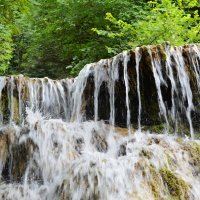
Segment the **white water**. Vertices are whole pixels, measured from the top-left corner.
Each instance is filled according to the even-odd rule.
[[[107,71],[105,67],[108,62],[108,60],[100,60],[94,68],[95,72],[94,73],[94,81],[95,85],[94,98],[94,111],[95,115],[94,120],[97,121],[98,119],[98,97],[100,89],[101,86],[104,81],[107,82],[108,80],[108,76]]]
[[[199,67],[198,58],[200,58],[200,51],[196,45],[193,46],[193,47],[189,49],[189,54],[190,52],[189,56],[191,64],[191,66],[193,66],[196,78],[198,88],[200,91],[200,71]]]
[[[179,81],[181,86],[181,90],[183,97],[182,102],[187,101],[188,105],[186,109],[186,114],[188,121],[189,124],[191,137],[194,138],[194,133],[191,116],[191,112],[194,108],[193,103],[193,97],[190,85],[189,80],[185,67],[184,60],[182,54],[182,48],[180,47],[178,47],[175,49],[172,48],[172,54],[175,60],[176,65],[177,65],[176,69],[177,69]]]
[[[22,91],[23,85],[23,81],[24,83],[23,76],[19,76],[18,78],[19,84],[17,85],[17,89],[19,92],[18,96],[18,100],[19,106],[18,105],[19,111],[19,123],[24,124],[23,115],[22,104],[23,102],[22,101],[22,97],[23,89]]]
[[[136,68],[137,78],[137,86],[138,102],[138,129],[140,132],[141,128],[141,101],[140,88],[140,84],[139,75],[140,77],[139,70],[139,64],[141,57],[141,55],[139,51],[139,50],[138,46],[135,51]]]
[[[176,142],[176,138],[162,135],[157,135],[146,133],[140,133],[135,139],[134,135],[130,136],[121,135],[117,130],[112,132],[109,131],[109,127],[102,122],[86,122],[82,123],[76,122],[66,123],[58,119],[52,119],[46,120],[38,113],[32,113],[32,111],[28,111],[27,121],[30,127],[30,132],[26,135],[20,137],[20,144],[31,139],[37,147],[37,151],[31,156],[22,183],[0,184],[0,197],[6,199],[27,199],[31,198],[32,200],[45,199],[77,199],[139,199],[143,198],[148,199],[155,199],[151,190],[151,183],[155,176],[149,172],[150,166],[153,166],[155,170],[159,174],[159,170],[162,166],[166,166],[170,170],[175,170],[176,175],[192,186],[188,194],[190,199],[198,199],[200,192],[199,178],[193,175],[193,167],[188,161],[190,160],[188,152],[184,150],[184,146]],[[164,199],[169,199],[169,195],[160,176],[158,174],[158,178],[161,182],[159,195]],[[120,145],[125,145],[125,154],[120,154]],[[38,174],[40,170],[39,179],[34,179],[34,174]],[[149,157],[142,152],[149,152]],[[172,160],[172,165],[168,160]],[[112,138],[112,142],[108,141]]]
[[[5,86],[6,82],[5,77],[0,77],[0,100],[3,100],[1,99],[2,97],[2,91]],[[2,110],[1,108],[0,115],[0,123],[2,126],[3,119],[3,115]]]
[[[154,77],[157,90],[158,100],[158,102],[160,110],[160,115],[164,117],[166,124],[167,132],[169,129],[169,124],[167,115],[167,111],[163,99],[161,91],[161,85],[166,85],[166,83],[163,77],[161,70],[161,61],[159,55],[156,55],[156,57],[153,57],[152,54],[151,50],[149,48],[149,53],[151,60],[152,69]]]
[[[73,84],[72,85],[72,90],[71,88],[72,96],[72,105],[71,105],[73,109],[72,110],[72,120],[79,121],[81,121],[83,116],[82,113],[81,109],[82,103],[83,92],[85,88],[87,81],[88,76],[90,73],[90,69],[91,71],[92,64],[87,64],[81,71],[78,77],[76,78],[75,79]]]
[[[0,199],[11,200],[59,200],[68,199],[77,200],[86,199],[125,200],[129,199],[138,200],[145,199],[149,200],[158,199],[168,200],[173,198],[160,172],[162,168],[169,170],[177,177],[185,182],[190,188],[186,191],[188,200],[200,200],[200,182],[198,160],[196,164],[188,149],[194,150],[196,145],[200,145],[199,140],[192,140],[166,135],[159,135],[142,130],[141,121],[141,111],[142,113],[139,64],[142,57],[137,47],[135,55],[136,71],[136,89],[138,100],[138,131],[131,129],[130,91],[128,68],[128,62],[132,60],[126,51],[110,60],[102,60],[95,64],[86,65],[75,80],[65,79],[58,81],[54,81],[48,78],[40,79],[27,79],[19,76],[17,84],[14,77],[8,78],[9,84],[10,113],[9,126],[1,126],[0,143],[0,173],[5,168],[6,160],[10,155],[11,159],[9,168],[10,180],[5,180],[2,174],[0,181]],[[176,123],[176,114],[178,110],[175,103],[175,94],[179,92],[188,103],[186,107],[180,102],[185,110],[193,138],[191,112],[193,108],[192,95],[188,77],[185,69],[181,49],[169,48],[166,52],[166,73],[171,83],[172,108],[169,112],[162,98],[161,85],[167,85],[161,70],[161,63],[160,58],[153,58],[150,50],[152,69],[156,85],[160,113],[169,127],[169,122],[167,112],[171,113],[172,122]],[[126,100],[127,128],[114,127],[115,123],[115,85],[119,78],[119,62],[123,63],[123,79],[125,88]],[[28,144],[28,159],[20,181],[14,180],[15,174],[15,159],[12,147],[25,143]],[[102,82],[107,82],[110,108],[110,124],[105,124],[99,117],[98,98]],[[94,92],[93,96],[94,102],[94,121],[87,121],[84,111],[86,97],[84,91],[87,84],[88,77],[93,74],[94,78]],[[196,53],[191,62],[195,72],[196,79],[198,82],[198,69],[199,49],[194,46],[192,50]],[[0,77],[0,102],[3,89],[6,87],[6,78]],[[177,70],[177,78],[173,75],[173,55]],[[15,89],[19,92],[17,109]],[[15,120],[18,109],[20,122]],[[180,83],[180,92],[177,87],[176,78]],[[156,181],[156,195],[152,185]],[[3,123],[4,113],[1,113],[1,123]],[[181,199],[186,199],[182,194]]]
[[[168,48],[165,48],[166,54],[166,69],[169,80],[170,78],[171,86],[171,98],[172,102],[171,115],[172,121],[174,122],[175,126],[175,132],[177,131],[176,128],[177,121],[176,116],[176,111],[175,100],[174,95],[175,97],[175,92],[177,92],[177,88],[173,72],[172,65],[171,56],[170,47],[166,47]]]
[[[123,61],[124,71],[124,80],[125,84],[126,96],[126,100],[127,116],[127,120],[126,124],[129,130],[129,134],[131,133],[130,130],[131,132],[130,121],[131,121],[130,116],[130,107],[129,103],[130,105],[129,98],[129,78],[127,69],[128,67],[128,62],[130,59],[130,55],[129,57],[128,52],[123,52],[123,59],[124,63]]]
[[[10,81],[9,85],[10,83],[10,87],[8,93],[10,90],[9,106],[10,104],[10,122],[9,123],[11,124],[13,120],[14,114],[14,110],[15,104],[13,95],[14,85],[14,81],[13,77],[11,77]]]
[[[109,59],[108,66],[109,67],[108,70],[109,78],[108,87],[110,98],[110,123],[113,127],[115,124],[115,83],[118,79],[119,76],[118,71],[118,65],[120,58],[120,56],[115,56],[112,61],[110,60]]]

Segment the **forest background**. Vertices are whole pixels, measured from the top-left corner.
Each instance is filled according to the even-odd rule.
[[[98,61],[100,59],[110,57],[122,51],[144,45],[159,44],[167,41],[174,45],[181,45],[189,43],[196,43],[200,42],[200,2],[197,0],[155,0],[153,1],[143,0],[45,0],[0,0],[0,75],[6,75],[21,74],[32,77],[48,77],[56,79],[76,76],[85,64]]]

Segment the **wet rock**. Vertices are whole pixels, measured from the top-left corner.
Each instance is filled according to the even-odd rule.
[[[16,138],[16,130],[12,127],[6,127],[0,130],[0,157],[1,161],[5,161],[8,155],[9,150],[9,146],[11,145],[15,142]]]
[[[149,138],[147,142],[148,145],[157,144],[159,144],[161,142],[159,138],[155,137],[151,137],[153,138]]]
[[[167,185],[170,195],[178,199],[185,199],[185,200],[189,199],[188,193],[189,187],[189,186],[181,177],[177,177],[173,172],[163,167],[163,168],[160,169],[160,173],[162,177],[164,183]]]
[[[75,139],[75,148],[78,153],[81,154],[81,151],[83,147],[84,143],[84,139],[82,138],[79,138]]]
[[[188,154],[189,158],[189,162],[192,166],[194,170],[193,172],[195,176],[199,176],[200,174],[200,145],[198,143],[194,142],[189,142],[179,141],[180,145],[181,143],[181,148],[183,149],[186,154]]]
[[[108,143],[107,145],[106,137],[103,135],[101,135],[94,130],[93,129],[93,134],[91,139],[91,143],[94,145],[97,150],[97,151],[101,152],[105,152],[103,153],[107,152],[108,148]]]
[[[20,135],[22,136],[23,135],[27,135],[30,131],[30,129],[28,125],[23,126],[20,130]]]
[[[121,156],[125,156],[126,154],[126,149],[127,143],[123,143],[125,144],[121,144],[119,149],[118,156],[120,157]]]
[[[8,135],[4,134],[0,134],[0,171],[1,173],[4,167],[8,156],[9,150],[9,142]],[[2,173],[1,175],[0,173],[0,181],[1,179]]]
[[[152,152],[149,151],[145,149],[142,149],[140,153],[138,154],[142,157],[147,157],[145,158],[150,159],[152,156],[153,155]]]
[[[33,87],[38,92],[37,103],[42,112],[44,111],[54,117],[58,117],[60,116],[64,119],[66,119],[65,112],[65,108],[70,105],[70,92],[68,87],[68,83],[64,80],[54,81],[47,78],[41,79],[32,79],[21,76],[13,76],[9,77],[6,77],[6,83],[1,92],[1,109],[0,114],[2,115],[4,124],[10,121],[11,113],[15,123],[20,124],[25,117],[25,111],[26,105],[30,105],[30,96],[32,91],[30,90],[29,86]],[[159,105],[158,94],[152,69],[152,61],[148,51],[150,50],[152,54],[152,58],[160,60],[160,73],[162,74],[164,81],[161,81],[160,87],[163,100],[167,111],[172,110],[172,85],[166,67],[166,57],[167,56],[166,50],[170,50],[171,46],[167,44],[162,45],[142,47],[139,50],[141,55],[141,59],[139,63],[139,76],[141,100],[142,109],[141,112],[141,124],[151,129],[151,127],[156,131],[162,132],[162,128],[161,126],[165,120],[162,113],[160,113]],[[126,127],[127,108],[126,105],[126,90],[124,78],[124,62],[122,54],[117,55],[117,67],[119,76],[114,85],[115,123],[121,127]],[[200,127],[198,122],[200,114],[199,103],[200,99],[198,89],[198,85],[194,69],[192,62],[192,58],[197,58],[195,62],[199,63],[199,59],[196,54],[192,49],[195,45],[186,45],[182,47],[182,57],[187,75],[190,80],[190,85],[193,95],[193,102],[196,109],[193,110],[191,114],[194,122],[194,128],[199,131]],[[129,91],[130,113],[131,117],[130,121],[136,128],[138,117],[138,109],[137,78],[137,74],[135,68],[136,62],[135,51],[131,50],[128,54],[131,56],[127,64]],[[94,77],[96,64],[94,63],[90,72],[86,78],[86,86],[82,95],[81,112],[86,120],[94,120],[94,94],[95,88]],[[98,120],[103,120],[108,121],[110,118],[110,82],[109,84],[110,76],[100,81],[98,99]],[[177,64],[172,54],[171,56],[171,67],[178,90],[174,94],[176,110],[176,116],[180,117],[179,123],[188,126],[188,122],[185,110],[187,109],[187,99],[183,101],[180,82],[178,77]],[[52,87],[55,93],[51,99],[55,101],[53,106],[45,105],[42,106],[42,92],[44,88],[44,85],[46,89]],[[106,60],[106,64],[102,65],[102,68],[105,69],[105,76],[109,75],[109,70],[108,63],[113,61],[113,58]],[[174,128],[175,124],[171,119],[170,112],[168,115],[170,126]],[[14,106],[11,107],[11,99]],[[177,50],[178,46],[173,49]],[[181,105],[178,103],[182,101]]]
[[[134,143],[135,141],[135,139],[132,139],[128,141],[123,143],[119,146],[118,156],[120,157],[121,156],[126,156],[128,150],[129,151],[129,149],[127,149],[128,142],[129,143]]]
[[[28,139],[28,140],[20,144],[16,140],[15,142],[11,144],[11,142],[9,145],[8,152],[5,165],[3,169],[2,174],[4,180],[9,182],[10,181],[14,181],[18,182],[22,181],[24,175],[27,168],[28,162],[32,157],[33,153],[37,148],[37,147],[31,139]]]

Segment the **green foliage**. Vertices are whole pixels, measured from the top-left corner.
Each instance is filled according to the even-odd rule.
[[[153,44],[159,44],[168,41],[174,45],[181,45],[185,43],[192,43],[200,41],[200,23],[199,25],[200,18],[196,9],[191,14],[191,10],[187,11],[188,8],[192,9],[197,7],[199,3],[195,0],[191,1],[186,1],[178,0],[176,3],[171,0],[162,0],[161,2],[155,1],[149,2],[145,20],[144,19],[136,21],[130,24],[125,22],[121,20],[118,20],[109,13],[106,14],[106,19],[115,27],[108,27],[104,30],[92,29],[94,31],[99,35],[108,37],[116,41],[121,41],[109,47],[109,51],[112,51],[112,49],[116,52],[120,52],[120,51],[138,46]]]
[[[86,63],[95,62],[102,58],[110,57],[117,53],[137,46],[161,43],[165,41],[170,41],[173,45],[178,45],[186,43],[199,42],[200,39],[199,32],[200,27],[198,14],[199,4],[197,0],[156,0],[152,1],[144,0],[97,0],[93,1],[89,0],[8,0],[0,0],[0,73],[3,74],[6,69],[8,74],[22,73],[29,76],[34,76],[41,77],[48,76],[52,78],[62,78],[68,75],[75,76]]]
[[[137,27],[136,25],[137,31],[137,37],[140,45],[145,44],[150,44],[161,43],[165,41],[169,41],[172,45],[181,45],[187,43],[198,42],[200,38],[198,33],[200,29],[199,22],[200,19],[196,10],[193,14],[193,17],[185,11],[183,5],[182,1],[179,1],[180,5],[177,5],[171,1],[167,0],[163,0],[161,3],[155,2],[153,7],[151,1],[149,6],[152,6],[152,9],[149,16],[148,16],[146,21],[138,22]]]
[[[16,23],[16,18],[18,18],[20,14],[26,12],[28,7],[26,6],[27,4],[27,0],[16,0],[18,1],[12,0],[0,0],[0,74],[3,74],[8,69],[10,65],[10,61],[13,56],[14,44],[13,39],[14,35],[18,35],[19,31],[15,23]]]
[[[9,63],[11,58],[12,58],[13,45],[12,40],[12,34],[10,29],[5,27],[4,25],[0,24],[0,74],[4,73],[8,67],[10,63]]]
[[[26,12],[28,7],[27,6],[28,0],[0,0],[0,14],[1,18],[0,19],[0,23],[5,23],[9,24],[14,23],[15,20],[19,13],[23,13]]]
[[[109,22],[105,19],[105,14],[108,12],[112,12],[115,17],[121,18],[126,21],[131,22],[135,19],[140,19],[138,12],[144,13],[141,10],[142,5],[144,5],[144,1],[138,1],[126,0],[122,2],[121,0],[98,0],[94,1],[88,0],[81,0],[77,1],[71,0],[58,0],[60,1],[51,0],[47,1],[43,0],[37,0],[39,1],[34,1],[30,7],[30,14],[18,20],[18,23],[22,30],[22,34],[18,42],[18,45],[22,46],[23,54],[17,52],[14,65],[21,67],[22,72],[32,76],[49,76],[55,78],[60,78],[65,77],[67,72],[75,76],[86,63],[94,62],[101,58],[105,58],[116,53],[114,52],[108,52],[105,48],[113,42],[110,38],[99,36],[91,30],[94,26],[99,29],[103,29]]]

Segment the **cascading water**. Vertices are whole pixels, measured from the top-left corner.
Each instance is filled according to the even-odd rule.
[[[2,97],[1,93],[4,87],[5,87],[5,84],[6,84],[5,78],[4,77],[0,77],[0,101]],[[0,123],[2,123],[3,120],[3,113],[2,113],[2,109],[0,114],[0,120],[2,121]],[[1,124],[2,125],[2,124]]]
[[[168,132],[169,123],[168,121],[166,108],[164,103],[161,91],[161,84],[166,85],[166,83],[162,75],[161,68],[161,61],[158,55],[154,58],[152,57],[152,53],[150,49],[149,48],[149,53],[151,61],[152,68],[153,74],[155,80],[156,88],[157,88],[158,100],[160,110],[160,114],[162,117],[163,115],[167,126],[167,130]]]
[[[109,87],[110,103],[110,123],[113,127],[115,124],[115,83],[118,79],[119,75],[118,72],[118,68],[119,60],[121,56],[120,54],[119,56],[115,56],[112,61],[109,61],[108,68],[109,66],[108,71],[109,81],[108,83]]]
[[[94,120],[97,121],[98,119],[98,98],[100,87],[103,82],[104,81],[108,81],[108,77],[107,73],[106,68],[101,66],[105,66],[107,62],[106,60],[100,60],[95,67],[94,77],[95,81],[94,79],[95,86],[94,97]]]
[[[192,99],[193,97],[190,85],[188,76],[186,71],[185,68],[184,60],[182,54],[182,49],[181,47],[172,50],[172,53],[174,56],[175,63],[177,64],[177,69],[179,81],[180,81],[181,89],[183,97],[183,103],[186,99],[188,104],[186,110],[186,115],[189,123],[190,129],[190,133],[192,138],[194,138],[194,133],[193,129],[191,116],[191,112],[193,109],[193,103]]]
[[[123,53],[123,57],[124,63],[123,61],[124,69],[124,79],[126,91],[126,100],[127,116],[127,122],[126,124],[129,130],[129,134],[130,132],[130,109],[129,102],[130,104],[129,99],[129,78],[127,68],[128,68],[127,64],[128,66],[129,56],[128,57],[127,52],[125,52]]]
[[[122,200],[132,199],[165,200],[173,199],[190,200],[200,200],[200,143],[198,139],[200,128],[197,123],[199,119],[199,87],[200,45],[192,45],[176,48],[167,45],[163,46],[136,48],[135,52],[124,52],[111,59],[105,59],[93,64],[86,65],[79,75],[74,79],[52,80],[48,78],[26,78],[22,76],[0,77],[0,119],[1,123],[0,142],[0,199],[9,200],[44,200],[63,200],[68,199],[79,200],[83,199]],[[156,134],[150,127],[168,127],[161,130],[172,134]]]
[[[170,81],[171,85],[171,99],[172,103],[171,110],[171,118],[175,125],[175,133],[176,131],[176,113],[175,98],[174,100],[175,93],[177,90],[176,82],[175,82],[172,66],[171,55],[170,50],[167,46],[165,50],[166,52],[167,57],[166,60],[166,69],[167,75]]]
[[[138,102],[139,102],[138,105],[138,130],[141,131],[141,99],[140,90],[140,86],[139,71],[139,64],[141,57],[140,53],[139,52],[139,48],[137,47],[135,51],[136,68],[137,78],[137,88]]]

